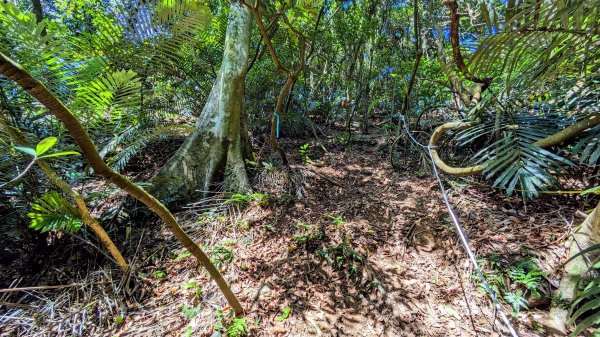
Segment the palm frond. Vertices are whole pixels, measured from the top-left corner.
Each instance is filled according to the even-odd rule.
[[[53,191],[45,194],[40,197],[35,199],[31,204],[31,211],[26,215],[31,219],[30,227],[43,233],[51,231],[62,231],[70,233],[78,231],[83,223],[79,212],[73,207],[69,201],[56,192]]]
[[[564,171],[564,167],[574,165],[569,160],[549,151],[532,145],[537,141],[553,134],[567,125],[577,121],[573,118],[566,118],[546,112],[548,114],[532,115],[528,113],[521,113],[514,116],[508,113],[503,115],[499,123],[491,118],[480,124],[459,133],[457,139],[463,146],[481,139],[493,139],[494,135],[500,137],[481,149],[474,157],[478,164],[486,163],[487,167],[484,173],[487,179],[495,178],[492,186],[505,189],[509,195],[518,189],[523,197],[530,198],[537,196],[539,190],[546,190],[548,186],[559,184],[556,175]]]
[[[597,126],[585,132],[587,133],[581,137],[574,146],[571,152],[574,156],[579,155],[579,164],[597,165],[600,156],[600,126]]]
[[[515,84],[528,85],[534,83],[541,85],[560,75],[590,73],[596,72],[600,68],[600,64],[597,60],[600,52],[597,46],[600,41],[600,12],[600,0],[570,1],[546,1],[526,0],[518,2],[516,6],[507,10],[506,20],[501,31],[484,39],[471,59],[469,65],[472,70],[480,75],[497,75],[502,73]]]
[[[506,188],[507,194],[511,195],[515,190],[519,190],[524,198],[532,198],[538,196],[538,190],[547,190],[547,186],[558,185],[558,181],[554,176],[554,174],[564,171],[564,167],[573,165],[570,161],[558,155],[533,145],[527,141],[519,141],[519,139],[510,137],[501,139],[478,153],[479,163],[487,163],[487,167],[484,172],[486,179],[495,178],[493,186],[496,187]]]
[[[108,159],[108,164],[114,169],[118,171],[122,171],[130,160],[138,154],[151,142],[167,138],[171,136],[186,134],[193,131],[194,127],[185,125],[158,125],[151,129],[144,128],[144,132],[133,128],[122,134],[129,137],[116,137],[102,149],[101,154],[104,155],[119,148],[119,151],[113,156]]]

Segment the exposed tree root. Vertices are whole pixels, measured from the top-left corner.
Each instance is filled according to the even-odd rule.
[[[435,129],[430,138],[429,144],[434,162],[439,169],[445,173],[457,176],[467,176],[480,174],[486,169],[487,165],[483,164],[469,167],[453,167],[448,165],[441,159],[437,150],[437,144],[446,131],[457,131],[464,130],[476,124],[472,122],[455,121],[442,124]],[[543,148],[547,148],[557,145],[577,136],[586,130],[600,124],[600,115],[591,115],[564,129],[554,134],[537,141],[532,145]]]

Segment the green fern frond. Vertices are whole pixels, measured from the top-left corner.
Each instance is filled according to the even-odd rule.
[[[53,191],[45,194],[40,197],[35,199],[31,204],[31,211],[26,215],[31,219],[30,227],[43,233],[51,231],[62,231],[72,233],[79,230],[83,223],[79,212],[73,207],[69,201],[56,192]]]
[[[599,13],[600,1],[596,0],[572,1],[540,1],[526,0],[520,2],[514,7],[507,10],[506,20],[501,31],[486,38],[480,42],[477,50],[471,59],[469,65],[472,70],[478,74],[495,75],[503,73],[516,84],[529,85],[534,82],[539,86],[558,76],[563,77],[568,74],[581,75],[582,66],[589,73],[593,73],[600,68],[598,48],[588,48],[600,42],[600,17]]]
[[[600,277],[596,277],[588,284],[582,292],[578,294],[576,300],[572,306],[570,318],[568,324],[574,324],[577,320],[583,316],[587,316],[586,318],[576,324],[576,327],[570,336],[579,336],[579,334],[596,324],[600,323],[600,298]]]
[[[108,164],[116,170],[119,171],[123,170],[129,161],[138,154],[151,142],[167,138],[176,135],[186,134],[193,131],[193,127],[185,125],[160,125],[139,134],[135,133],[136,139],[132,142],[125,144],[126,146],[119,150],[117,154],[108,160]],[[110,145],[114,148],[118,147],[115,142]]]
[[[91,112],[92,121],[103,121],[119,119],[131,109],[137,108],[141,103],[141,83],[136,73],[130,70],[122,70],[106,74],[77,88],[76,91],[76,99],[74,106],[82,110],[86,109]]]

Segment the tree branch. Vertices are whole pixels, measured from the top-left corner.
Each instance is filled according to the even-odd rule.
[[[90,137],[74,114],[40,82],[34,78],[24,69],[5,55],[0,52],[0,72],[19,85],[32,96],[45,106],[53,115],[61,121],[80,148],[82,153],[86,160],[98,175],[117,186],[144,204],[163,220],[166,226],[188,251],[197,258],[201,265],[205,267],[237,314],[243,314],[243,308],[215,266],[201,248],[188,236],[168,209],[158,200],[124,176],[115,172],[103,161]]]
[[[451,44],[452,46],[454,59],[459,69],[467,79],[473,82],[480,83],[482,84],[482,91],[484,91],[491,83],[493,79],[491,78],[479,78],[470,73],[465,63],[460,50],[459,29],[460,19],[460,15],[458,12],[458,5],[456,0],[443,0],[444,4],[450,9],[450,30]]]

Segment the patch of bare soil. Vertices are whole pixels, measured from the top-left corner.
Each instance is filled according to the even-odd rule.
[[[359,136],[348,151],[334,137],[326,142],[327,154],[316,144],[311,144],[313,163],[303,163],[296,151],[301,144],[290,141],[285,145],[295,162],[292,183],[283,193],[273,194],[242,209],[235,207],[226,215],[217,211],[201,214],[191,211],[179,215],[188,230],[219,263],[223,274],[247,309],[247,320],[251,336],[486,336],[503,335],[504,331],[487,297],[477,289],[471,265],[460,245],[434,179],[410,177],[410,172],[394,172],[387,159],[386,146],[390,143],[383,136]],[[133,261],[146,290],[126,299],[99,328],[86,327],[81,334],[128,336],[212,336],[221,324],[228,325],[226,302],[206,274],[175,242],[163,240],[169,233],[137,228],[129,239],[138,259]],[[495,255],[506,261],[514,261],[524,256],[536,256],[551,285],[556,285],[566,253],[563,244],[568,232],[565,220],[570,221],[577,208],[577,201],[546,197],[526,205],[518,199],[506,197],[475,181],[456,180],[449,183],[450,197],[471,240],[471,246],[479,257]],[[539,307],[519,314],[513,321],[521,336],[544,336],[536,327],[544,308],[543,302]],[[258,175],[256,187],[265,189],[281,183],[281,175],[274,171]],[[226,319],[219,319],[222,310]]]

